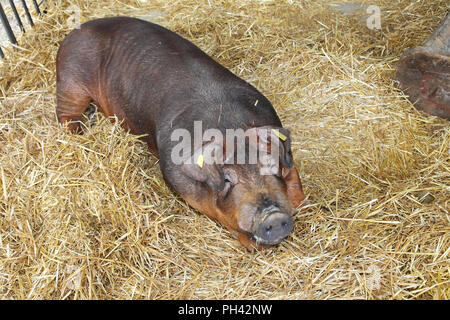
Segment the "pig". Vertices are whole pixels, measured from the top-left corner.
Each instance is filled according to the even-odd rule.
[[[277,114],[269,100],[254,87],[228,70],[189,41],[162,26],[132,17],[109,17],[89,21],[69,33],[61,43],[57,54],[56,69],[57,82],[56,109],[57,120],[75,133],[81,133],[81,122],[84,113],[93,102],[105,116],[116,116],[130,133],[141,136],[151,152],[158,157],[164,180],[173,191],[184,199],[189,205],[225,226],[244,246],[251,250],[277,245],[290,234],[293,228],[293,216],[305,198],[298,172],[293,163],[289,131],[283,127]],[[278,150],[279,160],[272,174],[261,174],[262,162],[253,163],[213,162],[194,157],[196,149],[178,164],[173,161],[173,151],[179,141],[172,139],[174,130],[181,129],[194,134],[194,123],[200,121],[204,129],[213,128],[225,133],[227,129],[241,129],[249,132],[246,142],[248,146],[250,137],[256,137],[257,148]],[[273,139],[262,138],[260,133],[262,129],[275,130],[281,138],[275,148],[266,146]],[[213,140],[200,143],[200,155],[204,147],[212,144],[222,146],[225,154],[231,149],[231,142]],[[236,159],[231,152],[227,158]]]

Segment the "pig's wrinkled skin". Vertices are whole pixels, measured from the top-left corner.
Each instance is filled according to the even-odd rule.
[[[288,131],[284,129],[272,105],[258,90],[223,67],[190,42],[165,28],[139,19],[124,17],[114,17],[90,21],[70,33],[61,44],[57,57],[57,118],[62,123],[67,123],[72,132],[79,132],[82,115],[93,101],[106,116],[116,115],[131,133],[139,135],[147,134],[143,139],[148,145],[152,153],[159,157],[161,169],[166,183],[192,206],[213,219],[218,220],[237,236],[240,242],[249,249],[278,243],[292,231],[292,216],[305,197],[297,171],[293,165]],[[284,131],[289,138],[282,142],[279,173],[274,175],[260,175],[258,164],[206,164],[201,168],[194,164],[175,165],[171,159],[171,150],[177,142],[170,141],[173,129],[183,128],[193,132],[194,121],[202,121],[203,129],[216,128],[225,133],[225,129],[274,128]]]

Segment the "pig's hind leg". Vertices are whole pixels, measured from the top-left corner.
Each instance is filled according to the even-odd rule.
[[[81,133],[81,121],[83,117],[83,114],[90,106],[92,99],[90,95],[86,94],[86,92],[76,84],[64,82],[57,82],[57,102],[56,113],[59,122],[63,124],[67,123],[70,130],[75,133]]]

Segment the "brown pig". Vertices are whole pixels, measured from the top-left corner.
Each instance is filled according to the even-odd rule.
[[[193,207],[223,224],[238,237],[239,241],[248,248],[276,245],[289,235],[293,227],[292,215],[305,198],[297,170],[293,165],[290,136],[288,130],[284,129],[271,103],[255,88],[226,69],[190,42],[176,34],[156,24],[129,17],[101,18],[87,22],[71,32],[61,43],[57,56],[57,115],[59,122],[66,123],[73,132],[80,132],[80,119],[91,103],[95,103],[106,116],[116,115],[132,134],[142,135],[152,153],[160,159],[160,166],[166,183]],[[173,161],[181,142],[174,133],[179,132],[202,136],[209,129],[215,129],[216,136],[207,141],[185,143],[186,150],[179,161]],[[221,139],[219,133],[226,137],[227,130],[245,130],[244,161],[236,161],[242,148],[236,148],[236,140]],[[268,174],[261,171],[265,161],[249,162],[251,144],[260,151],[265,149],[272,164],[272,169]],[[214,157],[204,155],[205,148],[216,147],[211,155],[224,154],[223,161],[210,161]],[[201,124],[202,128],[198,131],[196,124]],[[277,133],[269,137],[267,132]]]

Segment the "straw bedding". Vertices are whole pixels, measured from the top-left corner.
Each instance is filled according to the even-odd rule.
[[[18,49],[5,51],[8,57],[0,66],[0,296],[4,299],[137,299],[221,298],[236,299],[450,299],[449,231],[450,139],[449,122],[417,111],[395,87],[393,79],[396,62],[405,49],[422,44],[448,12],[447,1],[369,1],[381,8],[381,30],[369,30],[365,24],[364,11],[342,14],[327,1],[186,1],[92,1],[71,0],[62,2],[47,1],[47,13],[20,39]],[[72,27],[67,22],[72,12],[65,11],[71,4],[81,8],[81,22],[99,17],[125,15],[150,19],[186,37],[235,73],[260,89],[272,102],[284,124],[292,133],[294,155],[310,204],[296,214],[294,233],[279,246],[251,254],[221,226],[191,208],[167,188],[159,171],[158,162],[139,139],[100,115],[95,126],[86,127],[84,135],[73,135],[57,124],[55,113],[55,57],[59,43]]]

